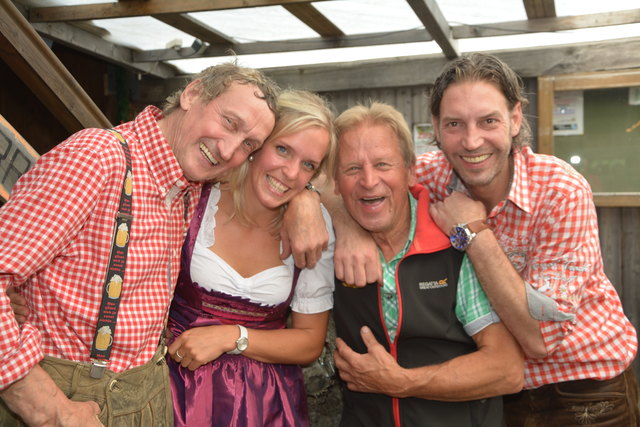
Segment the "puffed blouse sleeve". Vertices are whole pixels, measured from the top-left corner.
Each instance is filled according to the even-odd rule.
[[[332,309],[333,305],[334,275],[333,258],[335,243],[335,237],[330,216],[327,210],[321,205],[322,212],[329,236],[328,248],[323,252],[321,258],[313,269],[303,269],[300,274],[291,305],[292,310],[299,313],[307,314],[311,314],[323,312]],[[293,271],[294,265],[294,261],[292,255],[284,261]]]

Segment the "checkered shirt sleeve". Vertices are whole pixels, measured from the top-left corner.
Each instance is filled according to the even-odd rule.
[[[58,149],[44,155],[34,167],[18,181],[10,199],[0,211],[0,222],[2,229],[0,236],[0,274],[2,310],[0,314],[0,328],[4,331],[0,338],[0,358],[3,368],[0,374],[0,384],[3,388],[25,375],[43,356],[39,333],[33,325],[28,323],[21,329],[16,323],[5,292],[9,285],[20,286],[36,273],[43,270],[60,253],[68,246],[96,204],[107,177],[100,158],[87,151],[68,149]],[[67,272],[68,276],[59,292],[64,293],[85,275],[82,265],[77,265]],[[57,302],[54,295],[45,295],[34,292],[44,305],[55,306]],[[74,306],[78,313],[84,313],[88,307],[80,300],[76,300]]]
[[[491,324],[499,322],[500,318],[493,310],[487,297],[477,277],[472,264],[467,256],[465,255],[461,266],[457,290],[455,311],[458,319],[464,327],[465,331],[469,336],[473,336]]]

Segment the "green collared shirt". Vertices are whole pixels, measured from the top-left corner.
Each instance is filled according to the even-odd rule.
[[[489,325],[501,321],[492,309],[487,297],[482,288],[469,259],[465,254],[461,267],[458,283],[455,312],[458,319],[469,336],[473,336]],[[396,280],[396,271],[399,263],[407,253],[415,236],[416,222],[417,200],[408,192],[411,213],[410,228],[407,241],[403,248],[387,263],[381,251],[378,251],[383,269],[383,285],[381,290],[382,306],[385,324],[391,341],[395,340],[398,323],[398,302]]]

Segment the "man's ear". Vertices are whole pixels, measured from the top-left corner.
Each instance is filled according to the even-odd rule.
[[[200,87],[201,83],[200,80],[194,80],[187,85],[183,91],[180,96],[180,108],[187,112],[195,101],[199,100],[200,94]]]
[[[439,121],[437,117],[432,115],[431,117],[432,129],[433,130],[435,139],[437,140],[441,139],[439,137]]]
[[[409,187],[412,187],[417,184],[416,169],[416,165],[414,164],[408,168],[408,181]]]
[[[515,137],[520,131],[521,126],[523,117],[522,106],[519,101],[514,107],[511,113],[511,137]]]

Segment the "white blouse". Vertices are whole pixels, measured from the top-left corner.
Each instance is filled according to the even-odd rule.
[[[291,256],[285,260],[283,265],[270,268],[246,278],[242,276],[223,259],[208,249],[215,243],[214,231],[216,223],[215,217],[220,196],[220,189],[215,185],[211,191],[200,229],[195,243],[190,267],[192,280],[204,288],[246,298],[253,302],[265,305],[274,305],[285,301],[290,293],[293,277],[294,262]],[[323,206],[322,211],[330,235],[328,249],[324,251],[320,260],[313,269],[304,269],[300,273],[291,305],[292,310],[299,313],[310,314],[322,312],[331,309],[333,305],[334,273],[333,266],[333,255],[335,240],[330,217]],[[251,250],[250,245],[246,245],[246,250]]]

